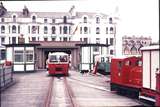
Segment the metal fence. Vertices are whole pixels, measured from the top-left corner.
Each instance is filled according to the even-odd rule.
[[[13,81],[13,74],[12,69],[13,71],[12,66],[8,66],[4,67],[5,66],[0,65],[0,91],[1,91],[8,87],[9,85],[10,87],[10,85]]]

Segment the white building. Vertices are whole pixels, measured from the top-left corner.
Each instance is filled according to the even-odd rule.
[[[29,43],[35,41],[66,41],[64,42],[71,41],[84,41],[88,44],[103,44],[110,45],[106,53],[107,53],[112,56],[116,54],[115,52],[116,34],[116,25],[117,21],[115,17],[114,16],[110,16],[102,13],[88,12],[77,12],[74,6],[73,6],[66,12],[31,12],[25,5],[23,10],[17,11],[8,11],[3,5],[1,2],[0,7],[0,46],[3,44],[16,44],[18,43],[18,39],[20,35],[24,37],[25,43]]]

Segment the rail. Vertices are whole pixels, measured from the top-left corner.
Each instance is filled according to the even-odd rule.
[[[60,92],[56,90],[55,89],[55,88],[57,85],[55,77],[51,77],[51,79],[50,79],[46,95],[44,102],[44,106],[42,107],[51,107],[52,105],[57,103],[57,98],[55,97],[57,97],[55,93],[56,92]],[[72,90],[65,77],[64,78],[60,80],[64,85],[63,86],[65,87],[63,87],[65,91],[68,101],[66,101],[67,103],[69,101],[71,103],[69,103],[71,107],[78,107],[78,106],[74,97],[73,91]]]
[[[71,107],[78,107],[78,105],[75,99],[74,100],[74,95],[72,90],[66,79],[66,77],[64,77],[65,89],[68,93],[71,105],[73,106]]]
[[[13,81],[13,74],[12,69],[13,71],[12,66],[4,66],[0,65],[0,91],[2,91],[8,87],[10,86],[10,85]]]

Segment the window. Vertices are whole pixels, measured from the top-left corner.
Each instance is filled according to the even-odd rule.
[[[87,34],[88,32],[88,27],[84,27],[84,34]]]
[[[46,37],[44,37],[44,41],[48,41],[48,38]]]
[[[5,26],[1,26],[1,33],[5,33]]]
[[[113,45],[113,38],[110,38],[110,45]]]
[[[110,34],[113,34],[113,27],[110,27]]]
[[[55,23],[57,21],[54,19],[52,19],[52,23]]]
[[[71,34],[71,26],[69,26],[69,34]]]
[[[109,18],[109,24],[110,24],[114,23],[112,22],[112,18]]]
[[[12,27],[12,33],[16,33],[16,26],[14,24]]]
[[[54,37],[52,37],[52,41],[56,41],[56,38]]]
[[[12,44],[16,44],[16,37],[12,37]]]
[[[140,66],[141,68],[142,64],[142,61],[141,60],[137,60],[136,62],[136,66]]]
[[[56,34],[56,29],[54,25],[52,28],[52,34]]]
[[[58,62],[58,59],[56,55],[53,55],[49,56],[49,62]]]
[[[36,16],[32,16],[32,22],[36,22]]]
[[[80,34],[82,34],[82,27],[80,27]]]
[[[30,33],[30,26],[28,26],[28,33]]]
[[[98,26],[96,29],[96,34],[100,34],[100,28]]]
[[[36,26],[32,26],[32,34],[35,34],[37,29],[37,27]]]
[[[64,25],[63,30],[63,34],[67,34],[67,30],[68,30],[66,25],[65,27]]]
[[[93,47],[93,51],[95,52],[99,52],[99,47],[97,46],[98,47]]]
[[[131,49],[131,54],[137,54],[137,49],[134,45]]]
[[[6,50],[3,50],[3,48],[0,52],[1,52],[0,54],[1,56],[0,55],[0,60],[5,60],[6,56]]]
[[[96,17],[96,23],[99,24],[100,22],[100,18],[98,17]]]
[[[24,62],[24,58],[23,60],[24,55],[24,51],[22,50],[17,50],[13,53],[15,54],[14,57],[14,62]]]
[[[67,23],[67,17],[65,16],[63,17],[64,23]]]
[[[39,33],[39,26],[37,26],[38,28],[38,35]]]
[[[82,38],[80,38],[80,41],[82,41]]]
[[[47,23],[48,20],[45,18],[44,21],[44,23]]]
[[[62,34],[62,27],[60,25],[60,34]]]
[[[122,68],[122,61],[118,61],[117,65],[118,63],[118,69],[120,69]],[[121,71],[122,70],[120,70],[120,71]]]
[[[108,27],[106,27],[106,34],[108,34]]]
[[[29,50],[27,50],[26,53],[26,62],[33,62],[33,51]]]
[[[99,44],[100,42],[100,38],[96,38],[96,43]]]
[[[106,38],[106,43],[108,46],[108,38]]]
[[[59,57],[59,61],[62,62],[67,62],[68,60],[67,55],[62,55],[60,56]]]
[[[83,22],[86,23],[87,23],[87,17],[84,17]]]
[[[128,47],[125,47],[124,50],[124,54],[130,54],[130,51]]]
[[[113,50],[110,50],[110,55],[113,55]]]
[[[48,29],[46,25],[44,28],[44,34],[47,34],[48,33]]]
[[[20,26],[18,26],[18,33],[20,33]]]
[[[63,37],[63,41],[67,41],[67,37]]]
[[[17,16],[13,15],[13,22],[16,22],[16,17]]]
[[[3,18],[1,18],[1,22],[5,22],[5,19]]]
[[[126,62],[125,60],[125,65],[128,66],[132,65],[131,64],[131,61],[127,60]]]
[[[2,44],[5,43],[5,37],[1,37],[1,42]]]
[[[59,40],[61,41],[62,39],[60,36]]]
[[[88,43],[88,38],[84,38],[84,42]]]
[[[32,37],[32,41],[36,41],[36,37]]]

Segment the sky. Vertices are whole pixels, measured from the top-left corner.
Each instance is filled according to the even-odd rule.
[[[119,18],[119,31],[118,36],[122,37],[123,36],[125,35],[132,36],[132,35],[139,36],[151,37],[153,42],[158,42],[159,38],[159,0],[64,0],[66,1],[60,0],[58,0],[54,1],[51,0],[47,1],[3,1],[3,5],[7,8],[8,11],[21,11],[23,10],[25,4],[28,7],[29,11],[33,11],[37,12],[39,11],[44,12],[42,11],[49,12],[68,12],[72,5],[75,5],[76,11],[91,12],[98,12],[103,13],[109,15],[117,15]]]

